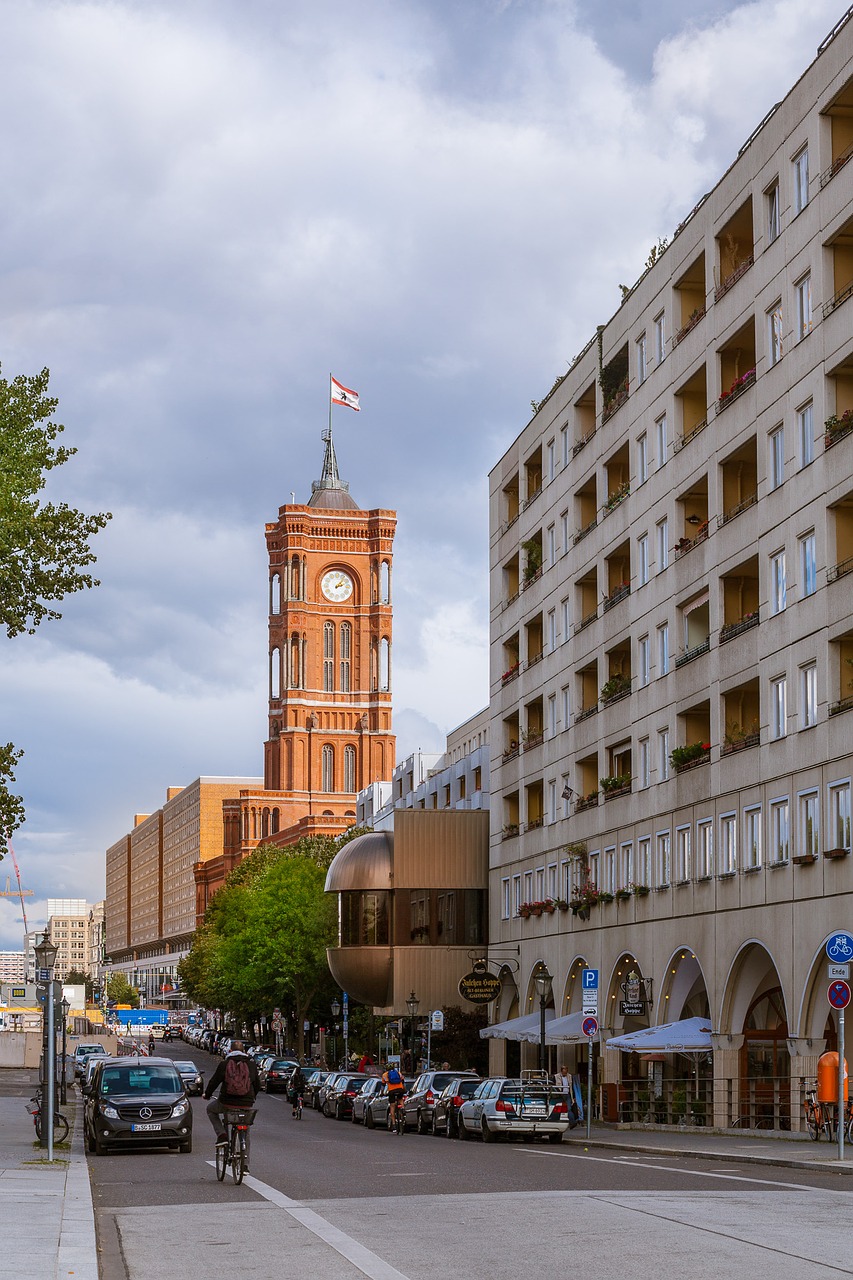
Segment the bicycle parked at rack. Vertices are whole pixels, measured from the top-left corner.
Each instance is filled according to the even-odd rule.
[[[803,1105],[806,1128],[813,1141],[820,1141],[824,1135],[830,1142],[837,1141],[838,1103],[820,1102],[817,1097],[816,1084],[806,1088]],[[844,1114],[846,1140],[853,1142],[853,1099],[849,1099],[846,1104]]]
[[[234,1183],[238,1185],[242,1182],[246,1172],[248,1160],[247,1143],[247,1131],[254,1121],[257,1112],[253,1109],[247,1108],[223,1107],[228,1133],[227,1143],[216,1143],[216,1173],[219,1181],[223,1181],[230,1164]]]
[[[42,1103],[43,1091],[39,1089],[26,1107],[27,1111],[32,1115],[37,1139],[41,1142],[42,1134]],[[53,1115],[54,1143],[61,1143],[67,1139],[69,1132],[69,1123],[66,1117],[55,1106]]]

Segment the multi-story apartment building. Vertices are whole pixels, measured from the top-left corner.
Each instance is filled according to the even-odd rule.
[[[695,1016],[707,1018],[713,1050],[702,1068],[717,1122],[797,1124],[801,1079],[815,1074],[818,1054],[836,1045],[836,1019],[827,1003],[825,941],[852,920],[853,635],[853,180],[853,22],[843,20],[798,83],[749,136],[728,171],[691,212],[606,324],[600,327],[490,474],[492,792],[490,936],[499,967],[509,945],[520,946],[520,971],[505,966],[495,1022],[537,1011],[534,974],[547,967],[557,1015],[581,1011],[580,969],[600,970],[601,1078],[638,1097],[649,1083],[636,1060],[603,1046],[616,1033]],[[493,1067],[517,1060],[517,1045],[493,1040]],[[563,1046],[584,1071],[584,1040]]]
[[[23,951],[0,951],[0,982],[17,983],[23,983],[25,976],[25,959]]]
[[[102,983],[105,971],[105,942],[106,938],[105,919],[105,899],[91,906],[89,914],[89,951],[87,969],[89,975],[95,988],[100,988]]]
[[[87,972],[89,956],[89,917],[90,907],[84,899],[48,899],[47,904],[48,921],[47,930],[51,942],[58,948],[53,971],[55,980],[62,982],[70,971]]]

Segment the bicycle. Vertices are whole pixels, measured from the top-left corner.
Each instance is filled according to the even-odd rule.
[[[806,1090],[803,1105],[807,1131],[812,1140],[819,1141],[824,1134],[830,1143],[837,1139],[838,1125],[838,1104],[817,1101],[816,1086]],[[845,1106],[844,1113],[845,1135],[848,1141],[853,1141],[853,1099],[849,1099]]]
[[[32,1115],[37,1139],[41,1142],[42,1134],[41,1109],[42,1101],[42,1092],[39,1090],[26,1107],[27,1111]],[[69,1123],[66,1117],[55,1108],[53,1117],[54,1135],[54,1143],[62,1143],[67,1139],[69,1132]]]
[[[388,1123],[389,1132],[393,1133],[399,1136],[404,1134],[406,1130],[405,1121],[405,1109],[402,1095],[397,1101],[389,1100]]]
[[[300,1092],[292,1098],[292,1119],[302,1119],[304,1097]]]
[[[247,1130],[253,1123],[257,1113],[255,1109],[224,1107],[228,1135],[227,1142],[217,1143],[215,1156],[217,1178],[220,1182],[224,1180],[228,1166],[231,1166],[233,1180],[237,1185],[241,1184],[246,1173],[247,1159]]]

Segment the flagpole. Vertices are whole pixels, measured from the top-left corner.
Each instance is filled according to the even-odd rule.
[[[329,378],[329,422],[328,429],[329,439],[331,439],[332,429],[332,376],[330,371]]]

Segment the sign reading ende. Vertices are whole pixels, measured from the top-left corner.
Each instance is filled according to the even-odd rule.
[[[487,972],[478,972],[474,971],[467,974],[459,980],[458,990],[461,997],[471,1003],[476,1004],[488,1004],[500,995],[502,987],[500,979],[496,976]]]

